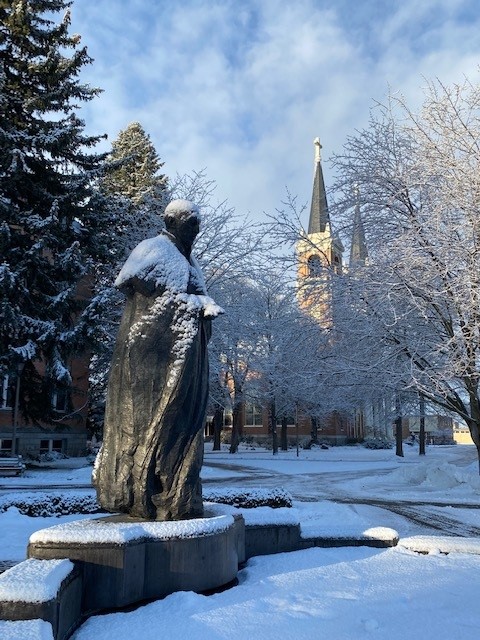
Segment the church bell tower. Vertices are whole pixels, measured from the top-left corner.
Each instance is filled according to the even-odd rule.
[[[339,238],[332,233],[322,167],[321,158],[321,145],[318,137],[314,141],[314,177],[308,231],[302,239],[297,242],[296,250],[297,256],[297,294],[300,306],[306,310],[326,328],[332,323],[332,307],[331,282],[332,273],[341,273],[344,248]]]

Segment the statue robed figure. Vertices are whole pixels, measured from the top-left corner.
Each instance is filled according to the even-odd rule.
[[[174,520],[201,516],[203,512],[200,472],[203,459],[203,431],[208,395],[208,369],[207,344],[211,334],[211,319],[223,311],[207,294],[201,270],[191,253],[193,243],[199,231],[200,217],[198,208],[187,200],[174,200],[167,207],[164,214],[165,228],[157,237],[145,240],[134,249],[114,282],[126,296],[126,303],[114,350],[108,386],[103,442],[95,467],[95,481],[99,503],[106,511],[127,513],[132,516],[153,520]]]

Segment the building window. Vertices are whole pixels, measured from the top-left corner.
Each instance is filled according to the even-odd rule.
[[[11,439],[1,439],[0,442],[0,455],[4,455],[9,454],[12,452],[12,448],[13,440]]]
[[[67,389],[63,388],[57,388],[52,395],[52,407],[55,411],[59,412],[63,412],[63,413],[67,411],[68,397]]]
[[[263,422],[262,417],[262,409],[260,406],[253,403],[247,402],[245,406],[245,426],[262,426]]]
[[[0,409],[12,409],[14,405],[15,397],[15,380],[11,376],[7,375],[0,379]]]
[[[44,439],[40,441],[40,454],[44,454],[53,452],[62,453],[63,451],[63,440],[59,439]]]
[[[318,255],[313,255],[308,258],[307,264],[308,270],[308,277],[317,277],[321,275],[322,269],[322,261]]]

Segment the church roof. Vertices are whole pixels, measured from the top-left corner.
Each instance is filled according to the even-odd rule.
[[[308,230],[308,234],[321,232],[325,232],[327,226],[330,222],[324,181],[320,154],[321,144],[317,137],[314,141],[315,149],[315,168],[313,189]]]

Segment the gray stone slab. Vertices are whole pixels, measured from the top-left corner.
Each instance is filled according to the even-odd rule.
[[[56,584],[52,584],[55,578],[51,574],[51,563],[46,560],[38,562],[34,571],[32,571],[32,562],[26,561],[18,564],[12,569],[4,573],[0,578],[0,619],[8,621],[33,620],[41,619],[51,624],[54,640],[65,640],[81,621],[82,581],[80,571],[73,564],[67,575]],[[49,588],[43,588],[42,581],[49,581]]]
[[[245,553],[247,559],[257,555],[267,555],[276,553],[287,552],[302,549],[302,544],[299,524],[275,524],[267,525],[245,525]]]

